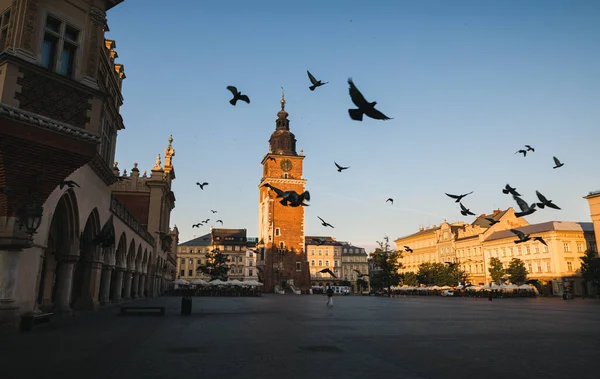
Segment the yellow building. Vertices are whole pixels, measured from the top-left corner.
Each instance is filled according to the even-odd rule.
[[[351,282],[351,291],[358,294],[364,290],[358,286],[357,281],[359,278],[357,271],[366,275],[360,278],[368,283],[367,290],[370,288],[369,270],[368,255],[364,248],[358,247],[346,242],[341,242],[342,248],[341,259],[342,257],[342,266],[343,280]]]
[[[256,268],[256,262],[257,256],[253,249],[256,245],[255,239],[248,240],[246,236],[246,229],[231,229],[211,228],[211,232],[181,244],[177,248],[177,268],[178,278],[190,281],[197,279],[209,280],[209,277],[197,271],[198,266],[206,263],[206,253],[217,248],[227,256],[229,268],[228,275],[229,279],[236,279],[241,281],[248,280],[258,280],[258,274]]]
[[[339,281],[342,277],[342,259],[341,244],[333,238],[329,236],[305,236],[307,257],[309,264],[310,277],[312,286],[324,286],[332,283],[335,279],[328,273],[320,273],[321,270],[328,268],[335,274]]]
[[[544,294],[561,294],[563,281],[574,283],[575,294],[581,294],[582,290],[578,271],[580,267],[580,258],[586,250],[595,247],[596,242],[594,232],[593,224],[588,222],[573,222],[551,221],[542,223],[524,226],[517,229],[530,236],[532,240],[515,245],[515,241],[519,239],[509,230],[497,231],[486,237],[483,242],[484,258],[489,265],[490,258],[495,257],[500,259],[506,268],[512,258],[519,258],[524,262],[528,272],[528,280],[538,280]],[[533,239],[533,237],[542,237],[547,246]],[[486,282],[490,282],[491,278],[486,269]]]

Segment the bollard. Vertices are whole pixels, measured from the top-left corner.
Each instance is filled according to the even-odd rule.
[[[189,296],[184,296],[183,298],[182,296],[181,311],[181,315],[191,315],[192,309],[192,298]]]

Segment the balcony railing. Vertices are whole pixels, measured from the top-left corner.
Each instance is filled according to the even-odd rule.
[[[126,208],[123,203],[119,201],[116,197],[112,196],[110,210],[115,215],[120,219],[140,236],[147,242],[153,246],[154,246],[155,242],[154,238],[139,222]]]

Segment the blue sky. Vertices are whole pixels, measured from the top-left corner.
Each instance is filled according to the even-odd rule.
[[[581,196],[600,188],[599,172],[600,66],[600,3],[593,1],[302,1],[178,1],[178,7],[156,0],[127,1],[108,12],[109,38],[116,40],[119,62],[125,65],[127,78],[123,87],[125,101],[122,111],[126,127],[119,135],[116,160],[129,171],[137,161],[142,171],[152,169],[157,153],[163,154],[169,135],[173,133],[176,205],[170,222],[179,226],[181,242],[209,231],[190,228],[192,223],[212,216],[209,209],[216,209],[226,228],[247,228],[249,237],[257,235],[259,183],[262,172],[261,160],[268,151],[268,140],[274,129],[283,84],[291,128],[305,154],[304,175],[313,200],[306,209],[306,235],[329,235],[370,249],[385,235],[394,238],[412,233],[422,226],[457,221],[473,222],[473,217],[461,217],[457,204],[443,194],[473,192],[463,203],[477,214],[517,205],[500,191],[507,182],[516,187],[526,201],[534,201],[536,188],[561,207],[563,211],[543,210],[528,218],[529,223],[553,220],[590,221],[588,204]],[[352,78],[365,97],[393,120],[356,122],[349,118],[348,76]],[[230,105],[226,85],[234,85],[251,97],[251,104]],[[311,93],[305,70],[330,83]],[[525,158],[514,153],[528,143],[537,149]],[[553,171],[553,154],[566,163],[564,167]],[[333,161],[352,167],[342,173],[336,172]],[[334,230],[321,227],[317,215],[334,225]],[[195,185],[196,181],[210,182],[203,192]],[[395,199],[394,205],[384,202],[389,196]]]

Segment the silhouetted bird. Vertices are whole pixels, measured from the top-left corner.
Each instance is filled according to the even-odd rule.
[[[323,220],[321,217],[317,216],[321,222],[322,224],[322,226],[326,227],[330,226],[328,227],[334,228],[333,225],[330,224]]]
[[[484,217],[485,220],[489,221],[489,227],[490,227],[498,223],[500,222],[497,220],[492,219],[494,218]]]
[[[522,196],[516,190],[516,188],[511,187],[508,183],[502,191],[505,194],[509,194],[509,193],[515,196]]]
[[[318,87],[319,87],[328,83],[328,82],[323,83],[322,81],[318,80],[307,70],[308,77],[312,84],[313,85],[308,88],[312,91],[313,91]]]
[[[77,183],[71,180],[66,180],[61,183],[59,188],[62,190],[65,186],[69,186],[67,187],[72,188],[75,187],[73,186],[80,187]]]
[[[221,223],[221,225],[223,225],[223,221],[221,220],[216,220],[217,223]]]
[[[227,89],[232,92],[233,96],[233,98],[229,101],[231,105],[235,106],[238,100],[244,101],[245,102],[249,104],[250,100],[248,96],[246,95],[240,94],[242,93],[238,91],[236,87],[232,86],[227,86]]]
[[[270,156],[269,158],[268,156],[268,160],[275,161],[276,163],[276,158]]]
[[[367,276],[370,276],[367,274],[363,274],[358,270],[357,269],[353,269],[353,272],[354,270],[357,274],[357,277],[360,278]]]
[[[335,166],[337,167],[337,171],[339,172],[343,172],[342,171],[347,169],[351,167],[350,166],[346,167],[343,167],[338,164],[334,161]]]
[[[527,154],[527,151],[522,149],[520,150],[519,150],[514,154],[522,153],[525,158]]]
[[[561,163],[559,159],[554,156],[553,158],[555,165],[553,168],[554,169],[559,168],[565,165],[563,164],[565,163]]]
[[[283,191],[267,183],[262,186],[269,188],[275,192],[278,198],[279,197],[283,199],[279,202],[284,206],[289,206],[293,207],[302,206],[309,206],[303,201],[310,201],[310,194],[307,190],[301,194],[299,194],[294,191]]]
[[[316,244],[317,246],[322,245],[326,242],[326,239],[325,238],[321,238],[319,237],[314,239],[311,241],[316,242]]]
[[[538,241],[543,244],[543,245],[548,246],[544,239],[542,238],[544,237],[541,237],[537,236],[532,238],[537,241]]]
[[[526,150],[529,151],[535,152],[535,150],[532,146],[528,145],[526,145],[524,146],[528,149]]]
[[[412,249],[408,246],[403,246],[406,252],[411,253],[413,253],[413,249]]]
[[[521,198],[519,196],[513,195],[513,199],[516,201],[518,205],[521,210],[521,212],[515,212],[515,216],[517,217],[521,217],[525,216],[530,215],[536,211],[535,206],[536,208],[536,203],[532,203],[531,206],[529,205]]]
[[[379,120],[387,120],[391,119],[379,111],[375,109],[376,102],[369,103],[364,97],[354,84],[351,78],[349,77],[348,82],[350,86],[349,91],[351,98],[353,102],[359,109],[349,109],[349,114],[352,120],[361,121],[363,120],[363,114],[371,118]]]
[[[192,228],[198,228],[204,224],[201,222],[200,223],[194,224],[192,224]]]
[[[203,223],[207,223],[211,220],[209,219],[205,219],[207,220],[203,221]]]
[[[473,191],[470,192],[465,194],[460,195],[456,195],[445,193],[448,196],[454,199],[456,199],[455,202],[458,203],[465,197],[468,195],[473,193]]]
[[[205,186],[209,184],[210,183],[206,182],[200,183],[198,182],[196,183],[203,191],[204,187]]]
[[[525,235],[523,232],[516,229],[510,229],[511,232],[518,236],[519,240],[514,241],[515,244],[526,242],[530,240],[530,234]]]
[[[318,272],[323,273],[328,273],[335,278],[337,278],[337,276],[328,268],[326,268],[321,270]]]
[[[561,210],[561,208],[554,204],[552,200],[549,200],[543,195],[538,191],[536,189],[536,194],[540,202],[536,204],[539,208],[543,209],[546,207]]]
[[[460,211],[463,216],[472,215],[474,216],[475,214],[468,209],[461,203],[459,203],[461,208],[461,211]]]
[[[385,201],[387,202],[391,202],[393,204],[394,201],[393,198],[389,198]]]
[[[218,212],[216,210],[212,210],[210,211],[214,214]]]

